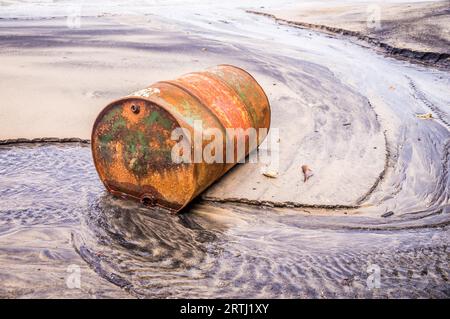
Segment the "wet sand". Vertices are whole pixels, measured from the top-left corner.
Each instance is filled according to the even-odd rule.
[[[59,159],[49,158],[49,153],[44,151],[37,157],[28,158],[28,163],[19,161],[27,147],[1,148],[2,157],[0,167],[1,209],[0,236],[0,275],[1,279],[0,298],[131,298],[129,294],[102,278],[82,260],[73,247],[72,235],[79,227],[79,213],[84,210],[78,196],[83,193],[83,187],[78,188],[76,180],[79,172],[91,168],[89,153],[78,154],[77,148],[65,148],[65,152],[57,154]],[[71,276],[75,265],[79,269],[81,287],[71,285]],[[30,164],[39,157],[43,161]],[[63,187],[61,180],[70,182]],[[58,176],[55,170],[65,173]]]
[[[66,297],[209,298],[447,298],[450,294],[448,279],[448,207],[436,214],[412,214],[376,219],[354,214],[347,215],[320,209],[280,209],[238,204],[213,204],[202,201],[193,204],[182,214],[175,215],[165,211],[148,209],[132,202],[114,198],[106,193],[96,174],[87,145],[74,143],[19,144],[0,147],[0,194],[3,200],[0,217],[0,271],[2,282],[0,293],[2,297]],[[70,289],[65,285],[69,275],[68,267],[79,266],[81,289]],[[375,269],[381,285],[372,288],[370,276]]]
[[[56,137],[74,137],[89,139],[93,122],[102,108],[112,100],[130,93],[159,80],[172,78],[195,69],[201,69],[221,62],[213,53],[204,53],[191,37],[184,32],[162,30],[158,23],[149,23],[150,29],[140,28],[138,18],[126,17],[111,21],[107,18],[88,18],[83,18],[83,29],[68,29],[66,23],[66,18],[27,20],[21,21],[11,20],[1,21],[1,77],[6,80],[0,84],[1,94],[9,104],[1,106],[0,115],[4,126],[1,133],[1,139],[17,138]],[[151,19],[142,17],[142,24]],[[127,19],[131,22],[137,25],[127,25]]]
[[[268,93],[273,113],[272,128],[280,128],[280,165],[278,178],[270,179],[260,174],[261,165],[239,165],[206,192],[179,217],[118,201],[105,194],[93,169],[88,147],[76,144],[3,145],[0,151],[1,236],[0,273],[7,283],[2,286],[2,295],[10,297],[61,296],[69,264],[78,264],[89,279],[83,289],[63,292],[69,296],[96,297],[126,296],[145,297],[232,296],[287,297],[448,297],[448,250],[450,114],[449,72],[424,67],[388,58],[351,41],[279,24],[265,17],[245,13],[249,8],[236,8],[236,4],[212,7],[202,4],[183,8],[151,7],[139,14],[85,14],[80,29],[69,29],[64,17],[0,20],[0,77],[0,94],[6,103],[0,105],[1,139],[55,137],[88,139],[94,118],[106,103],[157,81],[222,63],[236,64],[252,73]],[[374,291],[366,289],[368,263],[375,263],[382,268],[387,288]],[[304,184],[301,168],[305,163],[313,169],[315,175]],[[432,119],[426,121],[416,116],[432,112]],[[22,269],[22,275],[12,272],[13,267]],[[389,218],[380,217],[387,212],[394,212]],[[38,273],[45,268],[46,277]]]
[[[306,1],[293,4],[287,4],[284,8],[270,7],[262,7],[253,12],[266,14],[280,22],[300,27],[357,38],[373,45],[384,52],[396,56],[437,66],[450,67],[450,33],[447,28],[450,23],[450,10],[448,1],[396,1],[392,2],[378,1]]]

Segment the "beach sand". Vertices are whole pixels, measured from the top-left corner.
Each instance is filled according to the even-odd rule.
[[[213,54],[202,51],[189,36],[184,33],[168,32],[160,28],[157,23],[145,22],[151,27],[147,30],[126,24],[126,18],[111,22],[107,19],[95,18],[84,18],[82,29],[68,29],[65,18],[25,21],[2,21],[0,60],[2,65],[0,75],[3,80],[0,86],[1,94],[4,100],[0,109],[0,118],[3,124],[0,139],[48,137],[76,137],[89,140],[93,123],[100,110],[112,100],[128,94],[159,80],[174,78],[178,75],[219,63],[223,61]],[[132,17],[134,23],[139,24],[136,17]]]
[[[333,28],[352,31],[371,37],[397,48],[428,52],[449,53],[450,33],[448,27],[450,23],[450,7],[448,1],[423,1],[419,2],[397,1],[390,2],[382,1],[323,1],[317,2],[305,1],[279,9],[271,8],[266,10],[263,8],[257,11],[269,13],[281,19],[320,26],[327,26]]]
[[[65,283],[69,263],[79,264],[90,283],[80,291],[66,291],[67,296],[106,297],[126,294],[121,288],[131,285],[136,296],[174,296],[167,283],[191,282],[195,284],[178,285],[177,296],[208,296],[213,285],[214,296],[219,296],[229,277],[233,284],[224,290],[233,297],[243,288],[249,296],[323,297],[333,296],[343,280],[364,274],[367,260],[385,260],[387,267],[408,271],[394,259],[399,250],[405,257],[428,248],[436,255],[429,266],[426,256],[404,263],[448,271],[442,264],[448,238],[450,135],[450,77],[447,71],[392,59],[350,39],[282,24],[245,11],[265,10],[276,15],[277,1],[265,1],[243,6],[239,1],[212,6],[200,1],[188,6],[181,3],[154,5],[129,12],[123,7],[94,7],[80,15],[81,26],[73,28],[64,14],[38,14],[12,6],[1,8],[0,31],[0,140],[52,137],[89,139],[93,122],[100,111],[109,102],[156,82],[219,64],[233,64],[248,70],[267,92],[272,108],[272,130],[278,129],[279,163],[277,179],[260,174],[266,163],[239,164],[197,199],[198,206],[189,207],[185,215],[169,216],[133,207],[124,209],[106,194],[95,173],[87,145],[2,145],[0,168],[1,219],[0,274],[7,284],[2,286],[1,294],[8,297],[58,296]],[[448,296],[444,275],[437,274],[430,291],[409,282],[390,282],[392,289],[381,296]],[[329,244],[341,266],[357,235],[359,249],[352,257],[358,270],[340,270],[335,282],[328,277],[329,268],[317,278],[307,270],[312,267],[334,265],[327,257]],[[415,49],[439,50],[447,45],[439,27],[435,39],[428,43],[419,35]],[[306,13],[313,23],[329,20],[338,21],[334,7],[328,11]],[[393,37],[396,45],[412,38],[396,29],[394,22]],[[276,267],[274,281],[255,282],[254,278],[270,271]],[[323,277],[334,284],[328,295],[321,295]],[[348,295],[378,297],[359,284],[357,293]],[[305,184],[302,165],[308,165],[315,174]],[[301,273],[306,273],[312,289],[304,291]],[[295,284],[284,281],[285,271],[294,272]],[[214,215],[215,223],[206,222],[197,215]],[[159,269],[156,285],[149,284],[152,272]],[[86,199],[78,206],[73,204],[86,192]],[[355,6],[352,12],[361,17],[362,7]],[[361,23],[351,23],[355,30],[363,30]],[[394,217],[388,220],[381,215],[391,211]],[[229,273],[238,268],[244,275]],[[206,280],[196,286],[199,276]],[[420,242],[413,242],[420,231]],[[18,258],[10,259],[16,250]]]
[[[278,78],[276,73],[260,68],[258,60],[253,60],[234,48],[209,39],[201,39],[175,26],[172,30],[164,29],[156,18],[147,18],[143,27],[137,17],[115,17],[83,18],[83,29],[68,30],[63,19],[20,21],[13,20],[2,22],[5,27],[0,32],[1,45],[0,60],[5,67],[0,70],[1,77],[8,80],[2,82],[1,93],[7,103],[0,108],[0,117],[3,123],[1,139],[52,137],[64,138],[73,137],[89,139],[93,123],[100,110],[109,102],[160,80],[175,78],[187,72],[199,70],[222,63],[238,65],[250,71],[264,87],[272,104],[272,128],[279,129],[280,166],[278,179],[270,181],[260,173],[266,164],[241,165],[228,175],[224,183],[217,184],[205,195],[211,200],[238,198],[259,202],[266,201],[281,204],[288,201],[296,205],[354,205],[373,185],[384,168],[385,138],[376,121],[376,116],[367,100],[355,91],[343,85],[326,69],[305,64],[298,64],[308,82],[300,81],[293,87]],[[321,174],[308,185],[303,184],[302,164],[310,165]],[[319,140],[330,149],[319,150],[320,156],[310,151]],[[332,112],[335,116],[326,120],[321,112],[314,112],[313,108]],[[234,181],[238,175],[255,177],[240,183]],[[332,146],[332,137],[348,141]],[[324,182],[333,186],[325,193],[322,186]],[[371,147],[355,142],[362,137]],[[343,178],[352,190],[341,187]],[[300,198],[294,195],[299,192],[305,194]],[[323,87],[328,93],[318,90],[318,86]],[[299,125],[305,128],[297,134]],[[280,63],[278,73],[284,67]],[[297,163],[292,161],[301,156]],[[292,116],[299,116],[294,122]]]
[[[279,23],[321,32],[340,35],[357,40],[364,45],[368,45],[372,48],[389,56],[414,62],[447,69],[450,67],[450,54],[449,47],[450,33],[447,26],[450,22],[450,13],[448,1],[441,1],[411,2],[399,1],[392,3],[388,3],[381,1],[363,1],[355,2],[347,1],[343,2],[329,1],[310,2],[306,1],[294,5],[290,4],[282,9],[261,7],[257,10],[248,10],[248,12],[267,16],[275,20]]]
[[[63,16],[2,19],[0,33],[1,93],[0,117],[2,124],[0,139],[56,137],[89,139],[93,122],[102,108],[111,101],[147,86],[156,81],[175,78],[183,74],[219,64],[234,64],[247,70],[254,75],[268,95],[272,111],[271,128],[275,139],[267,139],[260,149],[266,149],[271,142],[279,149],[277,178],[272,179],[261,174],[268,163],[238,165],[202,195],[206,200],[294,207],[312,206],[355,209],[376,207],[374,214],[390,209],[383,199],[385,190],[378,186],[388,178],[392,178],[392,189],[399,189],[397,178],[406,181],[408,176],[396,174],[391,168],[399,165],[417,177],[408,181],[417,192],[412,195],[405,191],[408,200],[395,202],[396,209],[419,210],[436,206],[435,196],[424,202],[410,200],[419,194],[432,194],[446,161],[449,118],[448,111],[448,72],[432,72],[388,59],[349,41],[276,24],[265,18],[248,13],[234,4],[210,10],[207,4],[180,8],[181,4],[175,4],[170,11],[166,6],[151,8],[147,12],[128,14],[85,12],[79,28],[69,27],[67,18]],[[415,141],[410,146],[416,156],[401,155],[406,144],[404,134]],[[302,165],[308,165],[315,175],[305,184]],[[432,121],[419,120],[415,114],[434,112]],[[441,180],[442,187],[446,187],[446,180]],[[427,164],[431,154],[433,161]],[[409,105],[406,109],[398,105]]]

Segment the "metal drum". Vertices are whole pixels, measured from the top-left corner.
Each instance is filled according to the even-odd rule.
[[[189,73],[175,80],[158,82],[147,88],[115,101],[106,106],[101,112],[94,123],[91,142],[94,163],[100,178],[109,192],[117,196],[139,200],[145,205],[162,207],[176,212],[180,210],[239,161],[253,151],[264,140],[270,125],[270,108],[268,99],[262,88],[252,76],[242,69],[229,65],[220,65],[201,72]],[[238,153],[234,149],[232,162],[224,156],[231,145],[237,145],[236,136],[232,137],[226,134],[231,129],[248,130],[250,127],[257,130],[257,143],[246,143],[244,154]],[[210,130],[221,133],[220,142],[223,160],[208,162],[194,158],[197,151],[203,152],[213,139],[205,139],[203,132]],[[188,152],[184,154],[185,161],[174,161],[174,149],[183,154],[183,149],[179,147],[182,142],[189,146]],[[200,143],[193,143],[197,135],[201,134]],[[177,136],[174,132],[184,132]],[[214,148],[212,154],[219,150]]]

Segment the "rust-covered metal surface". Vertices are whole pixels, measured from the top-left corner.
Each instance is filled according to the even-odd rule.
[[[189,73],[175,80],[158,82],[147,88],[115,101],[105,107],[95,121],[92,133],[92,152],[96,168],[101,179],[108,191],[115,195],[141,201],[144,205],[154,205],[178,211],[225,173],[241,159],[235,149],[233,161],[226,161],[227,136],[225,130],[239,128],[244,129],[255,128],[257,133],[257,145],[246,142],[245,156],[263,141],[270,126],[270,106],[266,95],[261,87],[249,73],[237,67],[229,65],[220,65],[201,72]],[[223,160],[214,162],[194,161],[195,148],[201,147],[201,152],[212,140],[202,139],[199,144],[193,143],[195,134],[209,129],[221,130],[223,153]],[[189,133],[180,137],[191,141],[191,160],[180,163],[174,162],[172,158],[172,149],[180,140],[173,140],[172,132],[178,127]],[[236,145],[236,137],[232,137],[231,145]]]

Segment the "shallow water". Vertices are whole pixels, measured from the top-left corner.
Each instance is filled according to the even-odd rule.
[[[444,207],[433,215],[407,215],[385,219],[368,217],[363,214],[326,213],[320,211],[290,210],[244,205],[216,204],[200,200],[182,214],[174,215],[161,210],[151,210],[134,203],[114,198],[105,192],[93,166],[89,147],[81,144],[18,144],[0,147],[0,195],[2,199],[0,210],[0,238],[19,231],[46,228],[50,237],[61,228],[71,228],[71,236],[66,245],[79,254],[82,258],[98,275],[137,297],[283,297],[291,298],[304,297],[328,298],[333,297],[449,297],[450,293],[448,260],[449,256],[449,207]],[[15,258],[29,259],[29,249],[34,247],[14,250]],[[4,255],[6,248],[0,239],[1,262],[8,262]],[[371,289],[371,283],[376,283],[379,274],[379,285]],[[28,267],[34,267],[31,259]]]
[[[13,28],[15,21],[4,21],[6,33],[2,39],[4,48],[23,52],[21,45],[40,49],[48,44],[39,37],[44,33],[55,48],[66,46],[69,39],[73,48],[127,48],[143,55],[150,52],[182,52],[199,60],[211,58],[229,63],[237,63],[257,76],[268,93],[273,109],[273,126],[281,129],[281,167],[287,174],[267,184],[257,199],[275,196],[302,204],[351,204],[359,207],[354,209],[272,208],[231,203],[229,197],[251,197],[252,182],[262,178],[248,165],[237,166],[215,186],[228,188],[207,191],[206,197],[217,198],[217,193],[226,195],[222,204],[200,199],[179,216],[160,210],[152,210],[107,195],[94,170],[89,147],[81,144],[19,144],[0,147],[0,294],[6,296],[57,297],[68,293],[64,281],[69,264],[82,265],[82,296],[123,296],[119,287],[134,297],[376,297],[450,297],[449,275],[450,117],[450,76],[448,72],[430,69],[385,57],[349,41],[277,24],[269,19],[248,14],[235,8],[239,2],[213,8],[200,4],[181,8],[157,4],[142,9],[160,28],[133,15],[97,17],[98,11],[83,11],[83,28],[77,31],[54,25],[38,20],[18,27],[25,35]],[[307,183],[286,184],[300,177],[297,166],[303,163],[311,164],[316,175]],[[34,11],[12,6],[3,9],[15,16],[30,16]],[[123,13],[126,7],[94,7],[102,12]],[[79,60],[90,65],[118,66],[101,61]],[[415,114],[433,113],[434,120],[419,120]],[[165,44],[158,48],[152,36],[156,36]],[[393,210],[394,215],[385,219],[379,216]],[[120,35],[119,39],[107,37],[108,32]],[[36,4],[37,16],[45,9]],[[163,62],[154,74],[167,67]],[[250,174],[252,179],[235,179]]]

